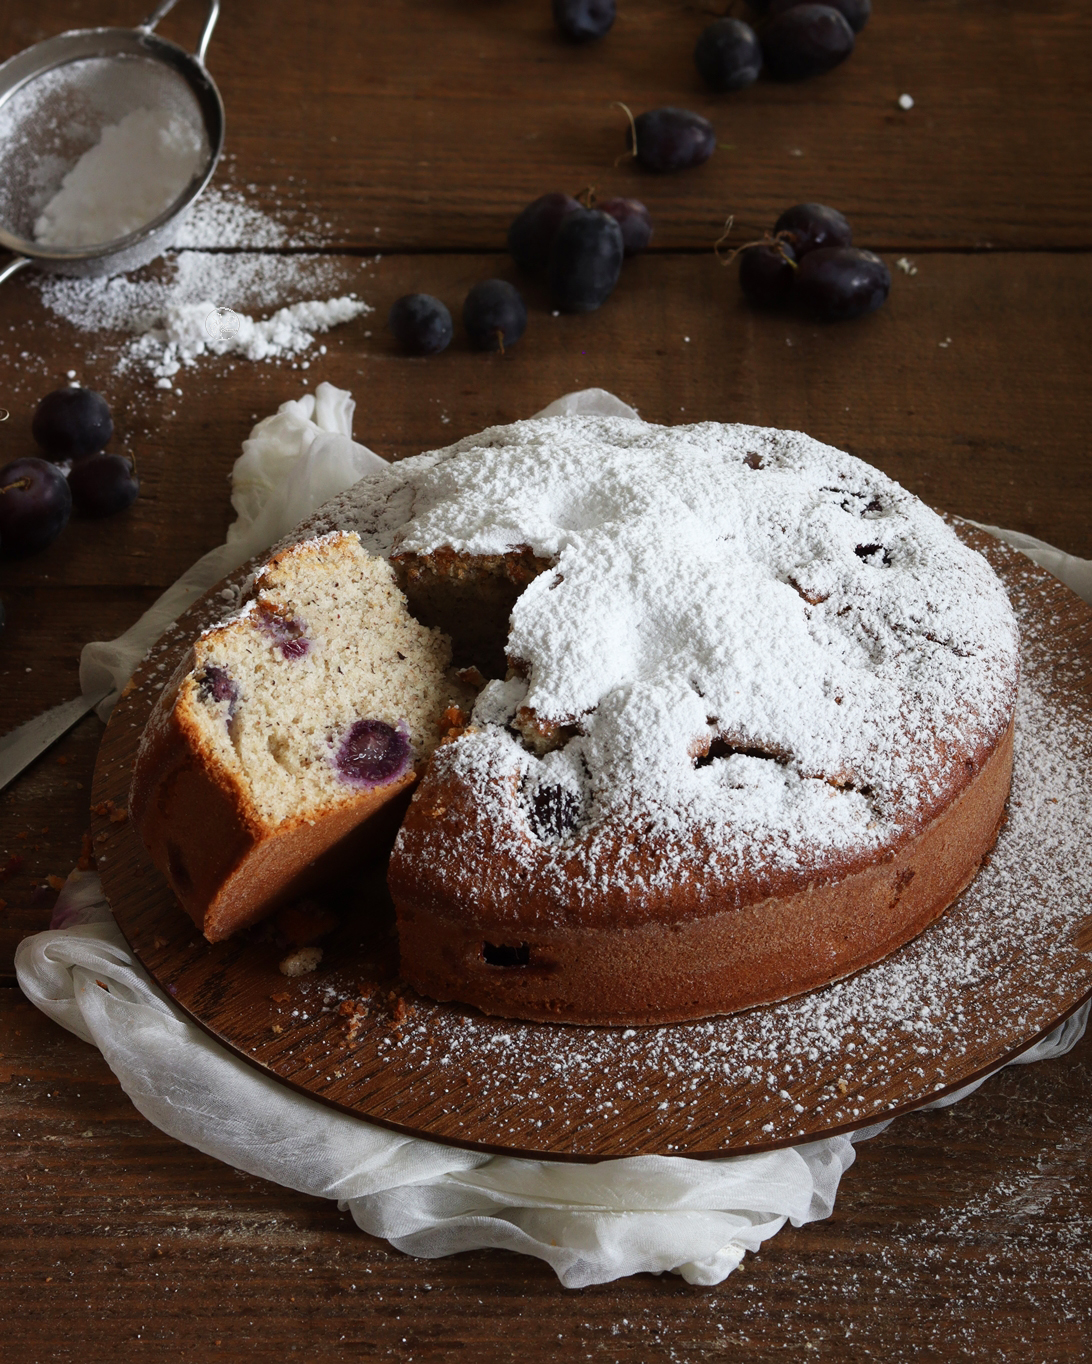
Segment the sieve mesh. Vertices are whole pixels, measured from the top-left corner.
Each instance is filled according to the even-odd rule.
[[[0,229],[30,246],[34,240],[34,224],[40,212],[57,191],[64,176],[100,138],[104,128],[140,108],[163,110],[186,120],[202,143],[202,159],[195,179],[203,179],[213,155],[203,110],[184,76],[162,61],[126,53],[73,60],[50,67],[18,87],[0,106]],[[192,186],[186,186],[175,203],[185,200]]]

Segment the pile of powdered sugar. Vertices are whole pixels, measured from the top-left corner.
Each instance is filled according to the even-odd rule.
[[[43,244],[63,247],[98,246],[139,230],[169,208],[184,191],[207,157],[207,146],[201,134],[182,115],[163,109],[133,109],[118,122],[103,128],[98,142],[81,156],[64,177],[57,192],[43,208],[35,223],[35,240]]]
[[[98,335],[102,350],[112,349],[117,372],[143,371],[162,388],[176,388],[182,370],[210,357],[230,357],[267,362],[300,357],[313,347],[319,335],[372,309],[347,287],[345,262],[310,254],[268,254],[270,248],[290,247],[297,240],[275,219],[253,207],[237,192],[210,189],[196,204],[177,235],[178,248],[158,264],[128,275],[89,279],[42,275],[36,282],[45,306],[56,316],[84,331]],[[362,262],[349,267],[354,275],[371,263]]]

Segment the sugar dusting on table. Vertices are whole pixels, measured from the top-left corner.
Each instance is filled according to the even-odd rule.
[[[115,373],[143,373],[160,388],[178,390],[184,370],[220,356],[268,362],[299,360],[315,347],[317,336],[372,310],[353,287],[371,261],[354,262],[351,268],[326,256],[309,254],[263,254],[270,249],[312,244],[316,233],[293,234],[274,217],[258,210],[238,191],[210,189],[200,198],[176,235],[176,248],[163,261],[129,275],[85,279],[43,275],[34,281],[49,312],[79,329],[98,336],[101,352],[111,354]],[[230,326],[208,319],[219,310],[231,310]]]

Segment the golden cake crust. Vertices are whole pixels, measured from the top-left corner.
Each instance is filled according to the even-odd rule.
[[[208,755],[203,735],[193,721],[190,697],[180,695],[198,662],[193,649],[158,705],[157,723],[149,726],[134,773],[129,805],[133,822],[156,867],[165,875],[181,905],[210,942],[218,942],[257,922],[277,908],[322,887],[339,874],[385,851],[390,845],[416,778],[413,768],[391,786],[362,793],[316,820],[288,819],[271,829],[255,810],[243,786]]]
[[[467,835],[467,802],[474,796],[450,782],[428,780],[410,802],[389,875],[398,915],[403,974],[420,994],[472,1004],[486,1013],[541,1021],[634,1025],[672,1022],[752,1008],[831,982],[881,958],[919,933],[949,905],[972,878],[1000,832],[1011,778],[1013,729],[1011,724],[981,763],[964,765],[965,783],[934,818],[884,851],[845,859],[801,884],[801,878],[776,871],[742,881],[696,885],[692,879],[652,902],[635,904],[632,897],[606,894],[595,912],[561,918],[555,880],[503,863],[480,823]],[[455,894],[444,870],[468,858],[488,882],[507,886],[502,896]]]

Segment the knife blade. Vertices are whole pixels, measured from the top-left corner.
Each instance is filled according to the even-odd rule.
[[[60,738],[106,697],[107,691],[92,697],[82,696],[56,706],[18,727],[0,738],[0,791],[4,788],[38,756]]]

